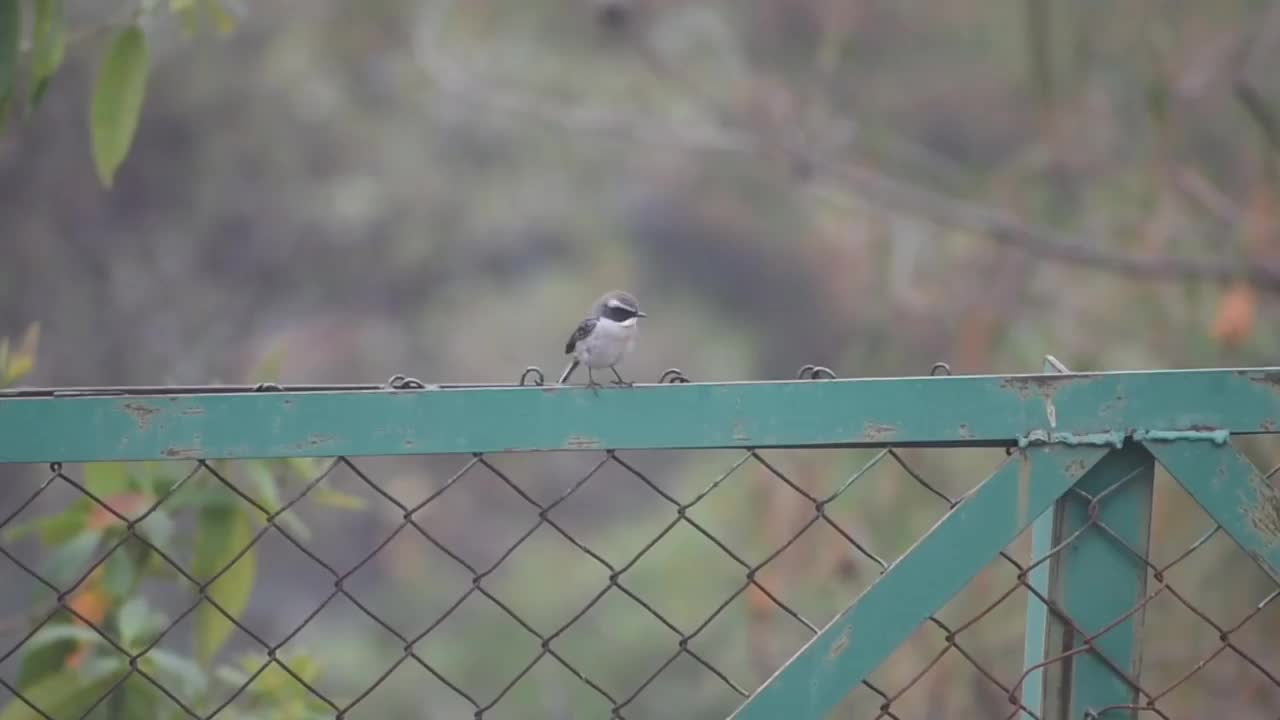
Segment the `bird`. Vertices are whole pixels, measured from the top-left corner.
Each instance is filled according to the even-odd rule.
[[[638,331],[637,320],[648,315],[640,310],[636,298],[630,293],[619,290],[612,290],[599,297],[592,306],[589,315],[579,323],[567,340],[564,354],[574,356],[558,382],[564,385],[579,364],[586,366],[588,373],[588,387],[596,388],[600,385],[594,381],[593,370],[609,368],[616,378],[615,385],[633,385],[622,379],[615,366],[634,348]]]

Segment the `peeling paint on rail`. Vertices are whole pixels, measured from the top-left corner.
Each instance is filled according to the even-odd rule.
[[[1252,484],[1255,494],[1251,501],[1246,501],[1241,508],[1251,527],[1273,547],[1280,545],[1280,491],[1259,475],[1254,475]]]
[[[1229,439],[1229,432],[1221,429],[1216,430],[1197,428],[1187,430],[1136,430],[1131,434],[1134,439],[1140,441],[1162,441],[1166,442],[1179,441],[1209,441],[1217,445],[1225,445]]]
[[[1246,456],[1230,444],[1207,446],[1203,443],[1173,442],[1151,442],[1147,447],[1175,480],[1195,499],[1236,543],[1258,562],[1259,566],[1273,578],[1280,582],[1280,492]]]
[[[831,645],[827,655],[827,660],[831,661],[840,657],[850,646],[853,628],[851,624],[845,626],[840,634]]]
[[[1280,370],[1269,369],[1264,371],[1248,370],[1243,370],[1238,373],[1254,382],[1260,383],[1272,386],[1280,387]]]
[[[1056,393],[1064,388],[1087,383],[1099,376],[1095,374],[1074,374],[1068,375],[1054,374],[1052,375],[1036,375],[1012,376],[1003,379],[1000,386],[1004,389],[1016,392],[1021,399],[1029,399],[1037,395],[1051,401]]]
[[[137,402],[127,402],[122,406],[126,412],[133,417],[137,424],[139,429],[144,431],[150,428],[152,416],[160,412],[160,409],[145,403]]]
[[[1060,444],[1070,446],[1108,446],[1119,448],[1123,446],[1126,434],[1115,431],[1091,433],[1050,432],[1038,429],[1032,431],[1026,435],[1018,438],[1017,446],[1024,449],[1033,445]]]
[[[889,424],[869,422],[863,426],[863,439],[873,442],[887,442],[893,440],[898,432],[898,428]]]
[[[1018,448],[1025,448],[1035,445],[1060,444],[1070,446],[1109,446],[1120,449],[1128,438],[1138,442],[1152,441],[1163,442],[1186,441],[1208,441],[1218,445],[1227,444],[1231,432],[1223,429],[1208,429],[1197,427],[1185,430],[1156,430],[1134,429],[1126,432],[1110,431],[1087,433],[1053,432],[1040,429],[1033,430],[1017,440]]]

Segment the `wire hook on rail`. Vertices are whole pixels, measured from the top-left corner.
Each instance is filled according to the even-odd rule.
[[[836,379],[839,377],[833,371],[825,366],[806,364],[797,373],[796,378],[801,380]]]
[[[536,366],[528,366],[519,377],[519,386],[543,386],[545,383],[545,376],[542,370]],[[532,378],[532,382],[528,381]]]
[[[425,389],[425,384],[415,378],[410,378],[400,374],[396,374],[389,379],[385,384],[385,388],[396,390]]]
[[[661,384],[686,384],[691,382],[690,378],[681,370],[677,368],[670,368],[663,372],[658,381]]]

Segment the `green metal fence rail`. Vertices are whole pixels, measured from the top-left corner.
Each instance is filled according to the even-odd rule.
[[[0,393],[0,718],[620,717],[631,718],[1085,718],[1280,717],[1280,492],[1256,463],[1278,456],[1268,442],[1280,426],[1280,368],[1075,374],[1050,361],[1043,374],[644,385],[595,391],[579,387],[268,388],[252,391],[135,389]]]

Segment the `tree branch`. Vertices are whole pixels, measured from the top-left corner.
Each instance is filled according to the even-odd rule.
[[[1263,136],[1273,152],[1280,153],[1280,122],[1260,91],[1253,81],[1253,77],[1264,69],[1266,51],[1280,39],[1280,5],[1272,4],[1263,17],[1257,33],[1251,39],[1235,82],[1235,92],[1238,100],[1261,131]]]
[[[955,200],[863,168],[847,167],[842,170],[845,184],[873,204],[889,205],[901,212],[907,212],[941,225],[959,227],[984,235],[1001,244],[1022,248],[1037,256],[1110,272],[1156,280],[1199,280],[1226,283],[1246,278],[1259,287],[1280,292],[1280,267],[1259,264],[1255,261],[1171,256],[1149,256],[1112,250],[1097,242],[1085,242],[1055,231],[1026,223],[1011,215],[979,205]]]
[[[1143,255],[1108,248],[1105,237],[1085,240],[1026,222],[1011,214],[990,207],[955,199],[866,168],[832,159],[820,153],[811,153],[784,138],[770,143],[757,132],[710,122],[705,126],[675,125],[659,118],[639,117],[633,111],[624,114],[583,103],[574,106],[559,102],[552,103],[523,92],[485,85],[439,53],[439,38],[451,1],[434,5],[426,31],[415,36],[412,43],[415,62],[433,88],[456,99],[542,122],[551,128],[572,131],[576,138],[589,133],[693,151],[759,155],[782,146],[792,157],[838,181],[842,189],[860,197],[866,203],[915,216],[938,225],[963,228],[1007,246],[1021,248],[1038,257],[1117,274],[1157,281],[1203,281],[1226,284],[1245,279],[1260,289],[1280,293],[1280,265],[1242,258],[1162,256]],[[709,114],[723,119],[723,112]]]

